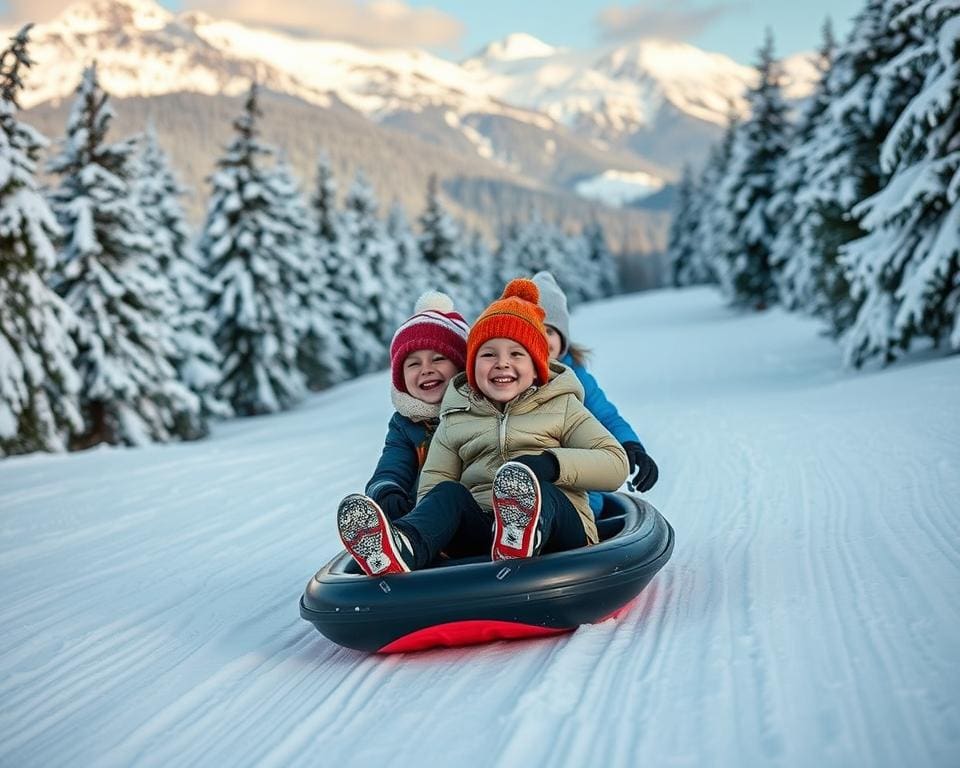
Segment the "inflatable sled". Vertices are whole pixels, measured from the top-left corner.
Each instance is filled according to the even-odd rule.
[[[602,517],[597,521],[601,542],[597,545],[530,558],[493,562],[482,557],[441,561],[424,570],[381,577],[367,577],[347,552],[339,554],[310,580],[300,601],[300,615],[336,644],[363,651],[387,653],[415,651],[437,646],[459,646],[504,639],[547,635],[574,630],[581,624],[593,623],[616,614],[630,603],[669,559],[675,542],[672,528],[653,506],[633,494],[607,494]]]

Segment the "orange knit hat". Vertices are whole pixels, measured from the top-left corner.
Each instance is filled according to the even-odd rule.
[[[548,359],[549,355],[546,331],[544,323],[545,312],[539,304],[539,289],[533,281],[522,277],[511,281],[504,290],[501,298],[492,302],[476,320],[470,330],[467,340],[466,371],[469,383],[473,388],[477,389],[475,370],[476,355],[481,346],[491,339],[506,338],[516,341],[527,350],[533,361],[539,384],[545,384],[549,377]]]

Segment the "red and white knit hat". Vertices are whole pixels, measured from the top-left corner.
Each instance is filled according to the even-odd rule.
[[[410,353],[426,349],[435,350],[448,358],[461,370],[465,368],[468,325],[462,315],[454,310],[452,297],[438,291],[426,291],[416,302],[413,315],[400,326],[393,337],[390,348],[393,387],[400,392],[407,393],[403,375],[403,362]]]

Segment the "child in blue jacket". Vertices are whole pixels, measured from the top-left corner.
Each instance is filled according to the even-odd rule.
[[[550,357],[571,368],[579,379],[585,391],[584,405],[622,445],[627,454],[632,475],[631,483],[635,489],[644,492],[652,488],[658,478],[658,466],[647,453],[637,434],[608,399],[596,380],[585,368],[586,350],[570,341],[569,326],[569,315],[566,296],[550,271],[540,271],[532,277],[540,291],[540,303],[546,313],[545,322],[547,329]],[[600,515],[603,505],[603,494],[592,491],[589,495],[590,506],[596,516]]]
[[[382,454],[375,470],[365,488],[365,495],[377,503],[390,520],[396,520],[412,509],[416,500],[418,481],[430,441],[439,421],[440,404],[450,380],[465,367],[468,325],[462,316],[454,310],[452,298],[443,293],[429,290],[417,301],[413,315],[400,326],[392,340],[390,350],[392,379],[391,398],[396,411],[391,418]]]

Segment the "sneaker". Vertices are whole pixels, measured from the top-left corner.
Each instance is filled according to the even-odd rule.
[[[342,500],[338,508],[337,519],[340,538],[345,548],[353,557],[367,575],[373,576],[407,572],[411,571],[412,553],[408,540],[394,528],[386,515],[376,502],[361,494],[351,494]]]
[[[539,544],[540,532],[541,495],[539,482],[530,468],[518,462],[506,462],[498,471],[493,481],[492,500],[494,511],[494,531],[491,557],[493,561],[533,556]]]

